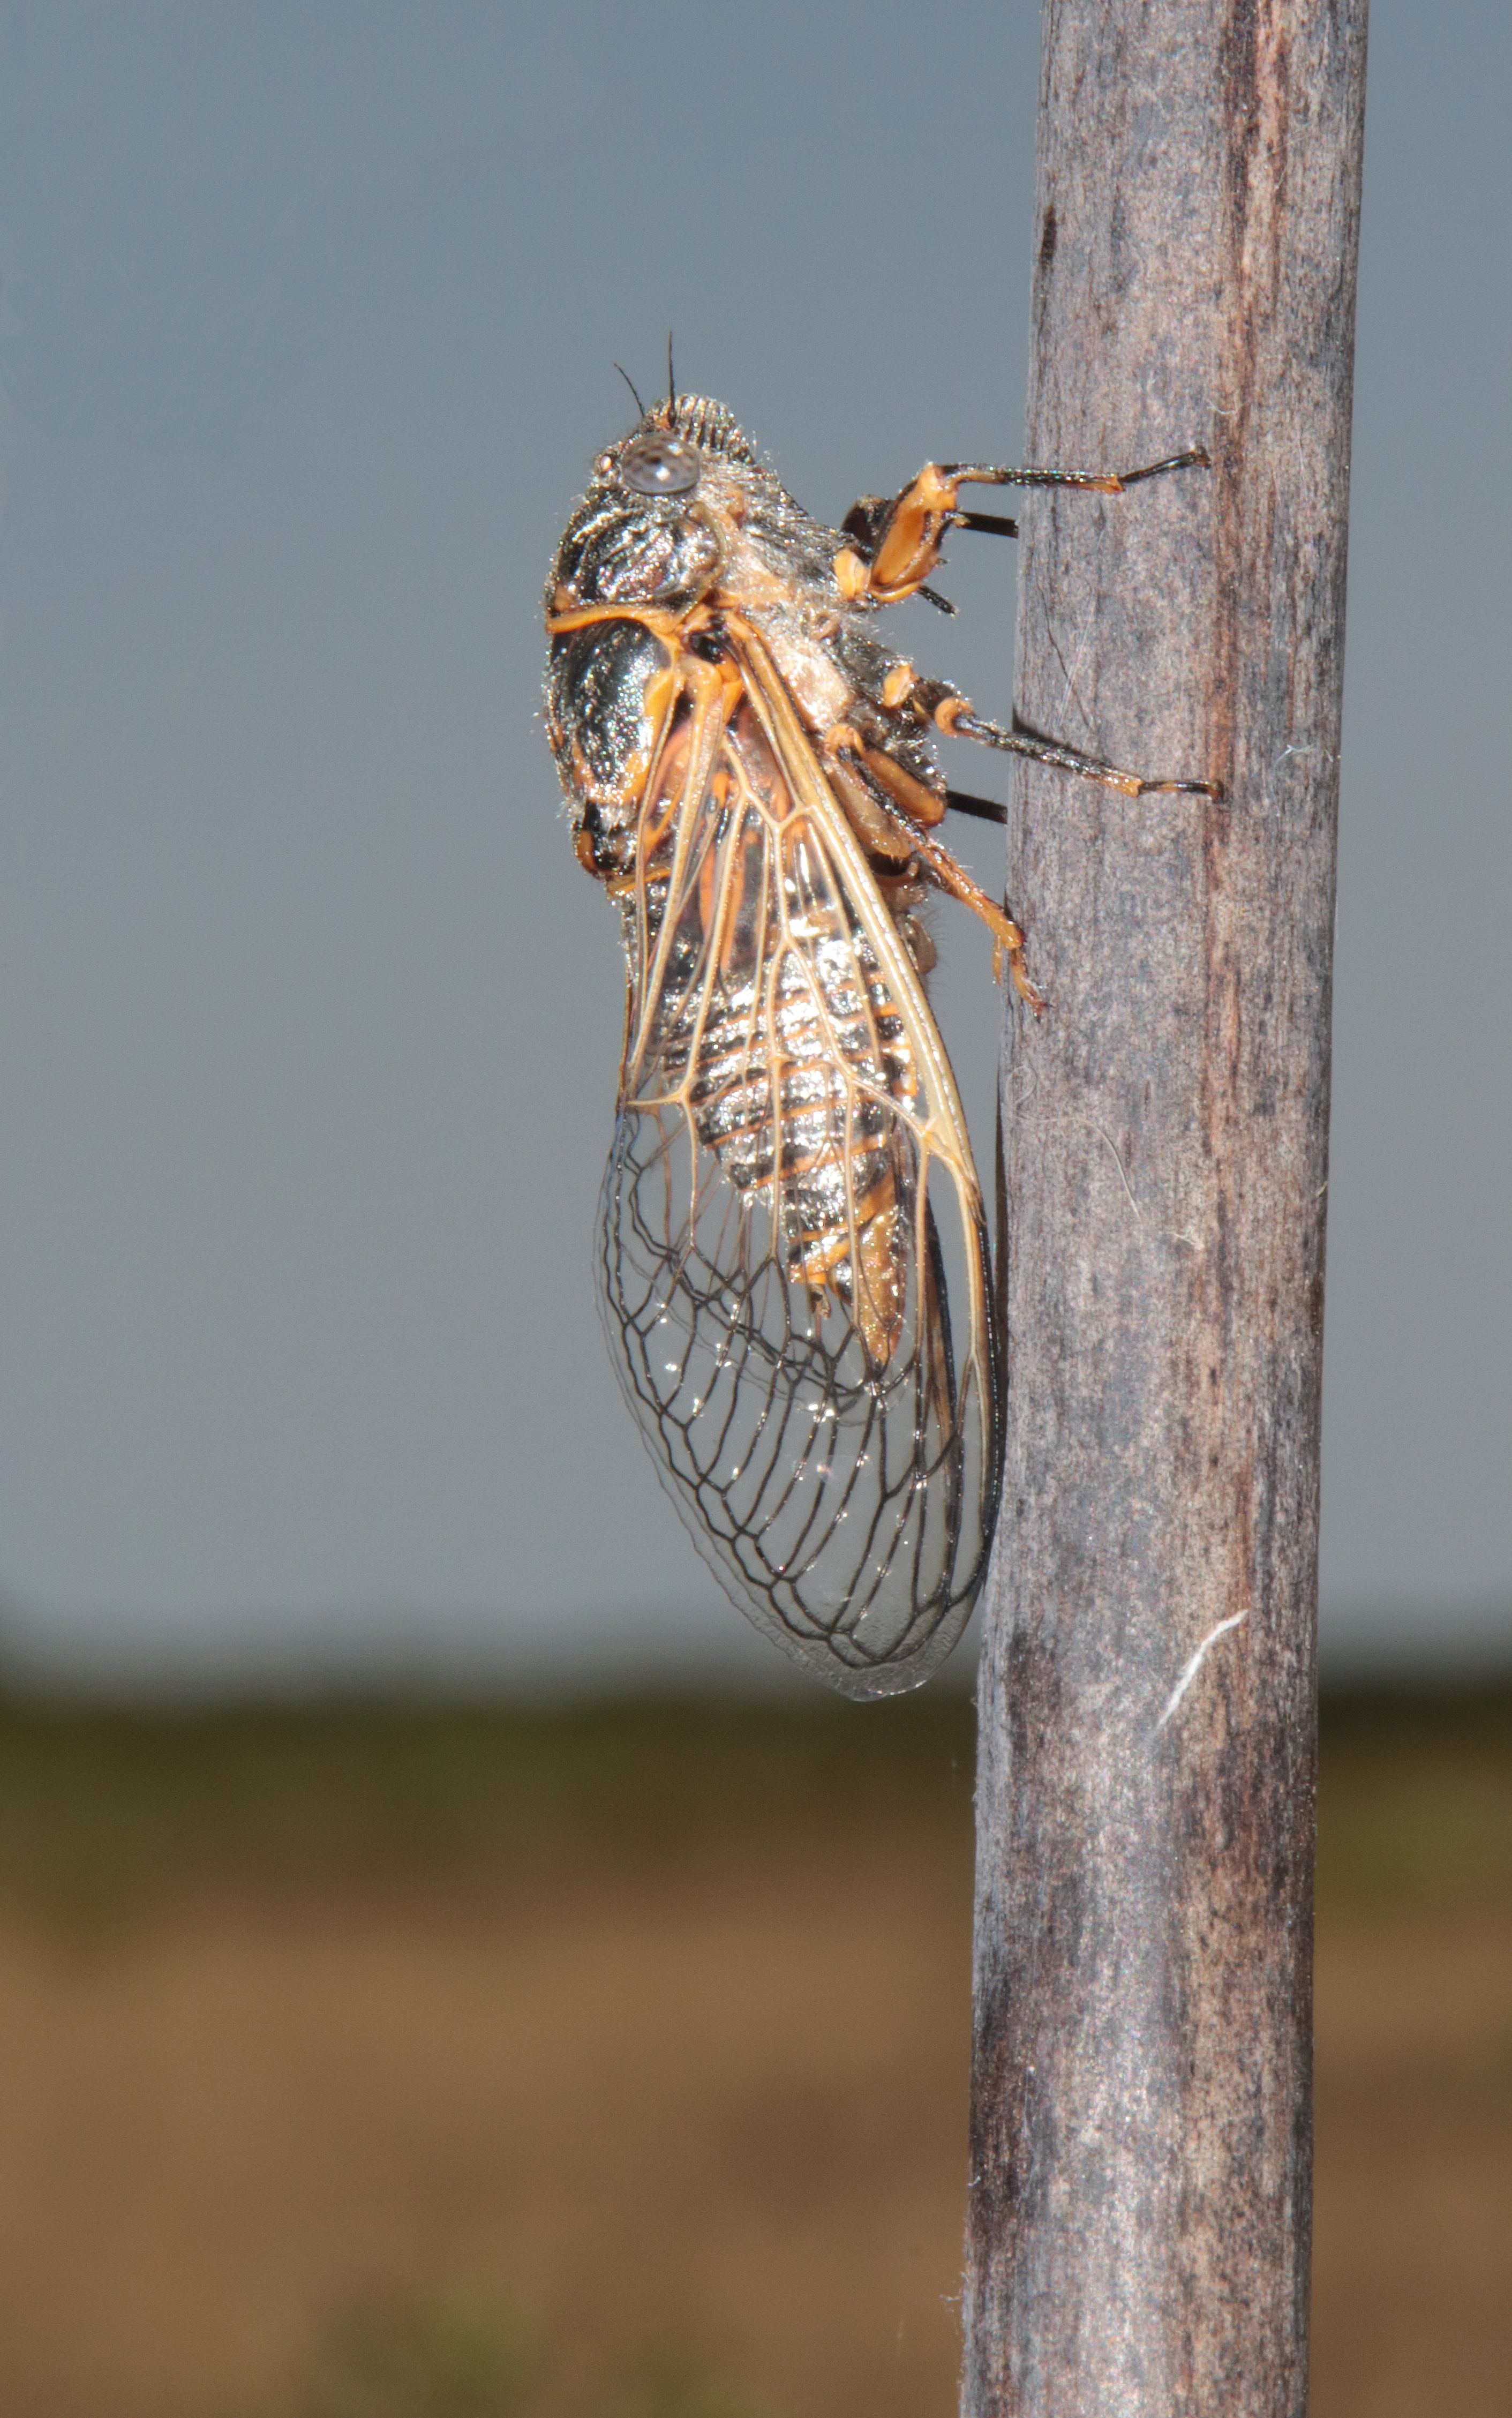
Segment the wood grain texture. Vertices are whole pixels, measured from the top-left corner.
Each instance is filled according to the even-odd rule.
[[[1041,99],[1028,459],[1061,467],[1124,467],[1205,442],[1214,465],[1108,497],[1031,495],[1025,505],[1016,695],[1026,723],[1148,773],[1221,779],[1229,800],[1122,796],[1034,766],[1016,783],[1007,893],[1052,1008],[1040,1025],[1014,1019],[1004,1075],[1009,1385],[1005,1486],[981,1674],[974,2045],[963,2410],[1051,2418],[1295,2418],[1306,2403],[1316,1563],[1335,856],[1366,0],[1046,0]],[[1224,1621],[1175,1712],[1161,1718],[1191,1657]]]

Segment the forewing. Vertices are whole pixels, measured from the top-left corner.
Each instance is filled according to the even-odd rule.
[[[673,726],[642,811],[638,880],[624,902],[632,981],[621,1100],[601,1210],[601,1278],[611,1349],[628,1399],[693,1539],[742,1612],[811,1673],[854,1697],[888,1694],[920,1684],[956,1643],[981,1583],[996,1504],[996,1414],[985,1246],[980,1196],[951,1072],[911,963],[776,677],[753,640],[741,659],[744,691],[712,726],[691,713]]]

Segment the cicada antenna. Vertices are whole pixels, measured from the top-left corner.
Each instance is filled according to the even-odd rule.
[[[633,395],[638,413],[641,417],[645,417],[645,407],[633,380],[618,362],[611,363],[624,380]]]
[[[676,389],[673,350],[673,333],[669,329],[667,342],[668,385],[667,404],[669,422],[675,415]]]

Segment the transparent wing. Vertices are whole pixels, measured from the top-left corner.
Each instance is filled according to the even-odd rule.
[[[601,1205],[601,1279],[610,1346],[626,1396],[694,1541],[741,1611],[814,1676],[855,1697],[915,1687],[946,1657],[966,1623],[983,1575],[996,1505],[996,1412],[981,1199],[950,1069],[911,963],[777,679],[753,640],[742,660],[743,688],[710,718],[689,708],[673,723],[642,809],[637,878],[623,902],[632,982],[620,1106]]]

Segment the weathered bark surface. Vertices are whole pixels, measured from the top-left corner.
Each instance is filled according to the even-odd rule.
[[[1016,698],[1028,725],[1150,773],[1219,778],[1229,801],[1124,797],[1034,766],[1016,781],[1007,887],[1051,1013],[1014,1026],[1004,1089],[1010,1383],[1004,1497],[981,1676],[975,2021],[964,2411],[1070,2418],[1274,2418],[1306,2410],[1310,2195],[1310,1987],[1315,1753],[1314,1630],[1335,846],[1366,0],[1046,0],[1028,459],[1059,467],[1130,467],[1203,441],[1215,464],[1112,497],[1031,496],[1025,506]],[[1176,1710],[1161,1721],[1189,1657],[1226,1620]]]

